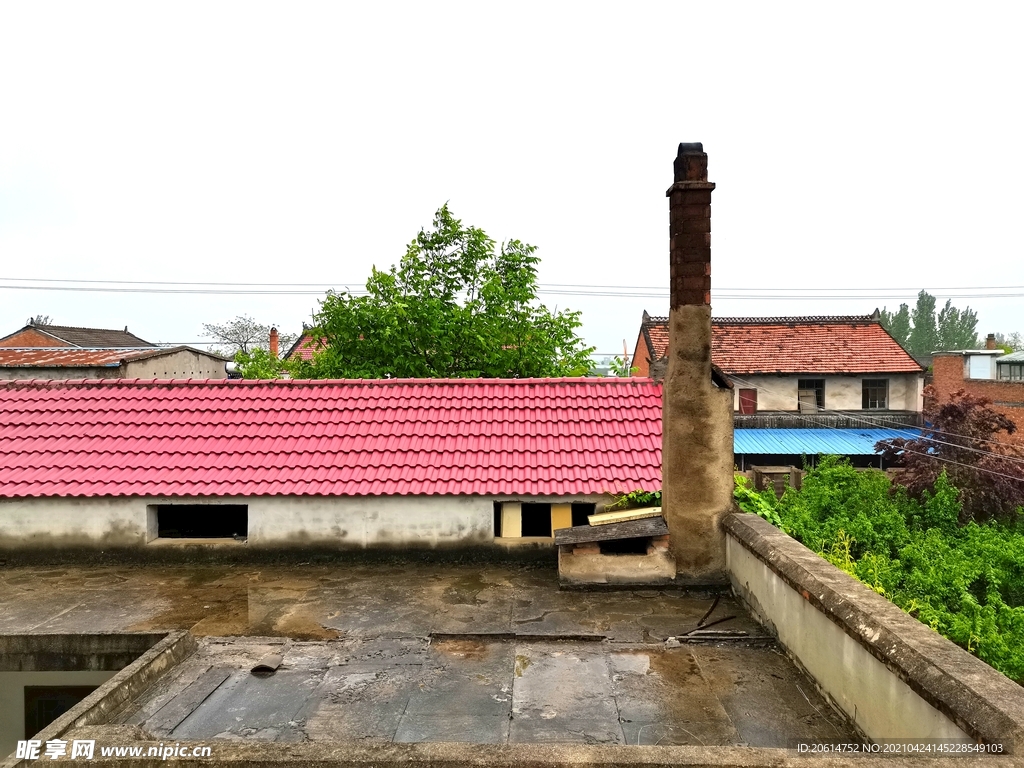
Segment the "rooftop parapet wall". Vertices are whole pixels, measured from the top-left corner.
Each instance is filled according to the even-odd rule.
[[[767,522],[750,514],[732,514],[725,518],[729,575],[735,590],[838,707],[869,739],[959,739],[1003,745],[1007,752],[1024,753],[1024,688],[924,625]]]

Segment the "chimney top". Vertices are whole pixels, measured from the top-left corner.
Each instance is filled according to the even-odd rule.
[[[988,333],[986,340],[986,350],[993,350],[997,348],[995,334],[993,333]]]
[[[279,350],[279,334],[276,327],[271,327],[269,335],[269,352],[272,357],[277,358]]]
[[[684,182],[707,182],[707,165],[708,159],[701,142],[695,143],[679,143],[677,156],[674,162],[674,179],[675,183]]]

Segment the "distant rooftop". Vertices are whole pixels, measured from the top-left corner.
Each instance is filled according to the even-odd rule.
[[[712,318],[712,362],[727,374],[800,374],[920,373],[923,369],[880,324],[875,316],[786,316],[782,317],[728,317]],[[668,318],[645,314],[641,329],[655,358],[659,359],[668,354],[669,339]]]
[[[213,353],[203,351],[184,346],[172,347],[145,346],[134,348],[88,348],[66,347],[0,347],[0,368],[39,368],[37,369],[116,367],[126,362],[142,360],[184,350],[188,350],[219,359],[227,359]]]
[[[50,325],[38,325],[30,324],[0,339],[0,347],[3,342],[27,331],[35,331],[50,337],[64,345],[83,348],[132,348],[153,347],[157,346],[128,332],[127,325],[123,330],[103,329]]]

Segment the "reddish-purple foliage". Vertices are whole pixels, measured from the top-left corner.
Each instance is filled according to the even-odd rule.
[[[1017,428],[1013,421],[990,408],[991,401],[960,390],[953,393],[947,402],[939,403],[935,389],[929,386],[925,390],[924,428],[919,439],[898,438],[879,442],[876,446],[886,461],[902,469],[894,478],[894,482],[905,487],[911,495],[918,497],[933,486],[940,473],[945,470],[951,483],[959,489],[962,505],[961,524],[973,520],[981,522],[993,519],[1010,520],[1024,503],[1024,452],[1008,444],[988,442],[1001,432],[1012,435]]]

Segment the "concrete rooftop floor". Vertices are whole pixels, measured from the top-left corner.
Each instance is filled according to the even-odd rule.
[[[799,742],[852,740],[856,735],[734,599],[724,595],[707,622],[733,615],[695,643],[673,647],[664,641],[693,629],[712,604],[712,597],[672,589],[593,592],[560,591],[553,567],[403,563],[271,566],[25,566],[0,569],[0,633],[64,633],[188,629],[201,638],[199,652],[182,662],[114,720],[139,725],[159,739],[248,739],[292,742],[309,740],[389,742],[459,741],[484,743],[533,742],[790,747]],[[269,652],[284,652],[284,664],[273,677],[255,678],[248,669]]]

